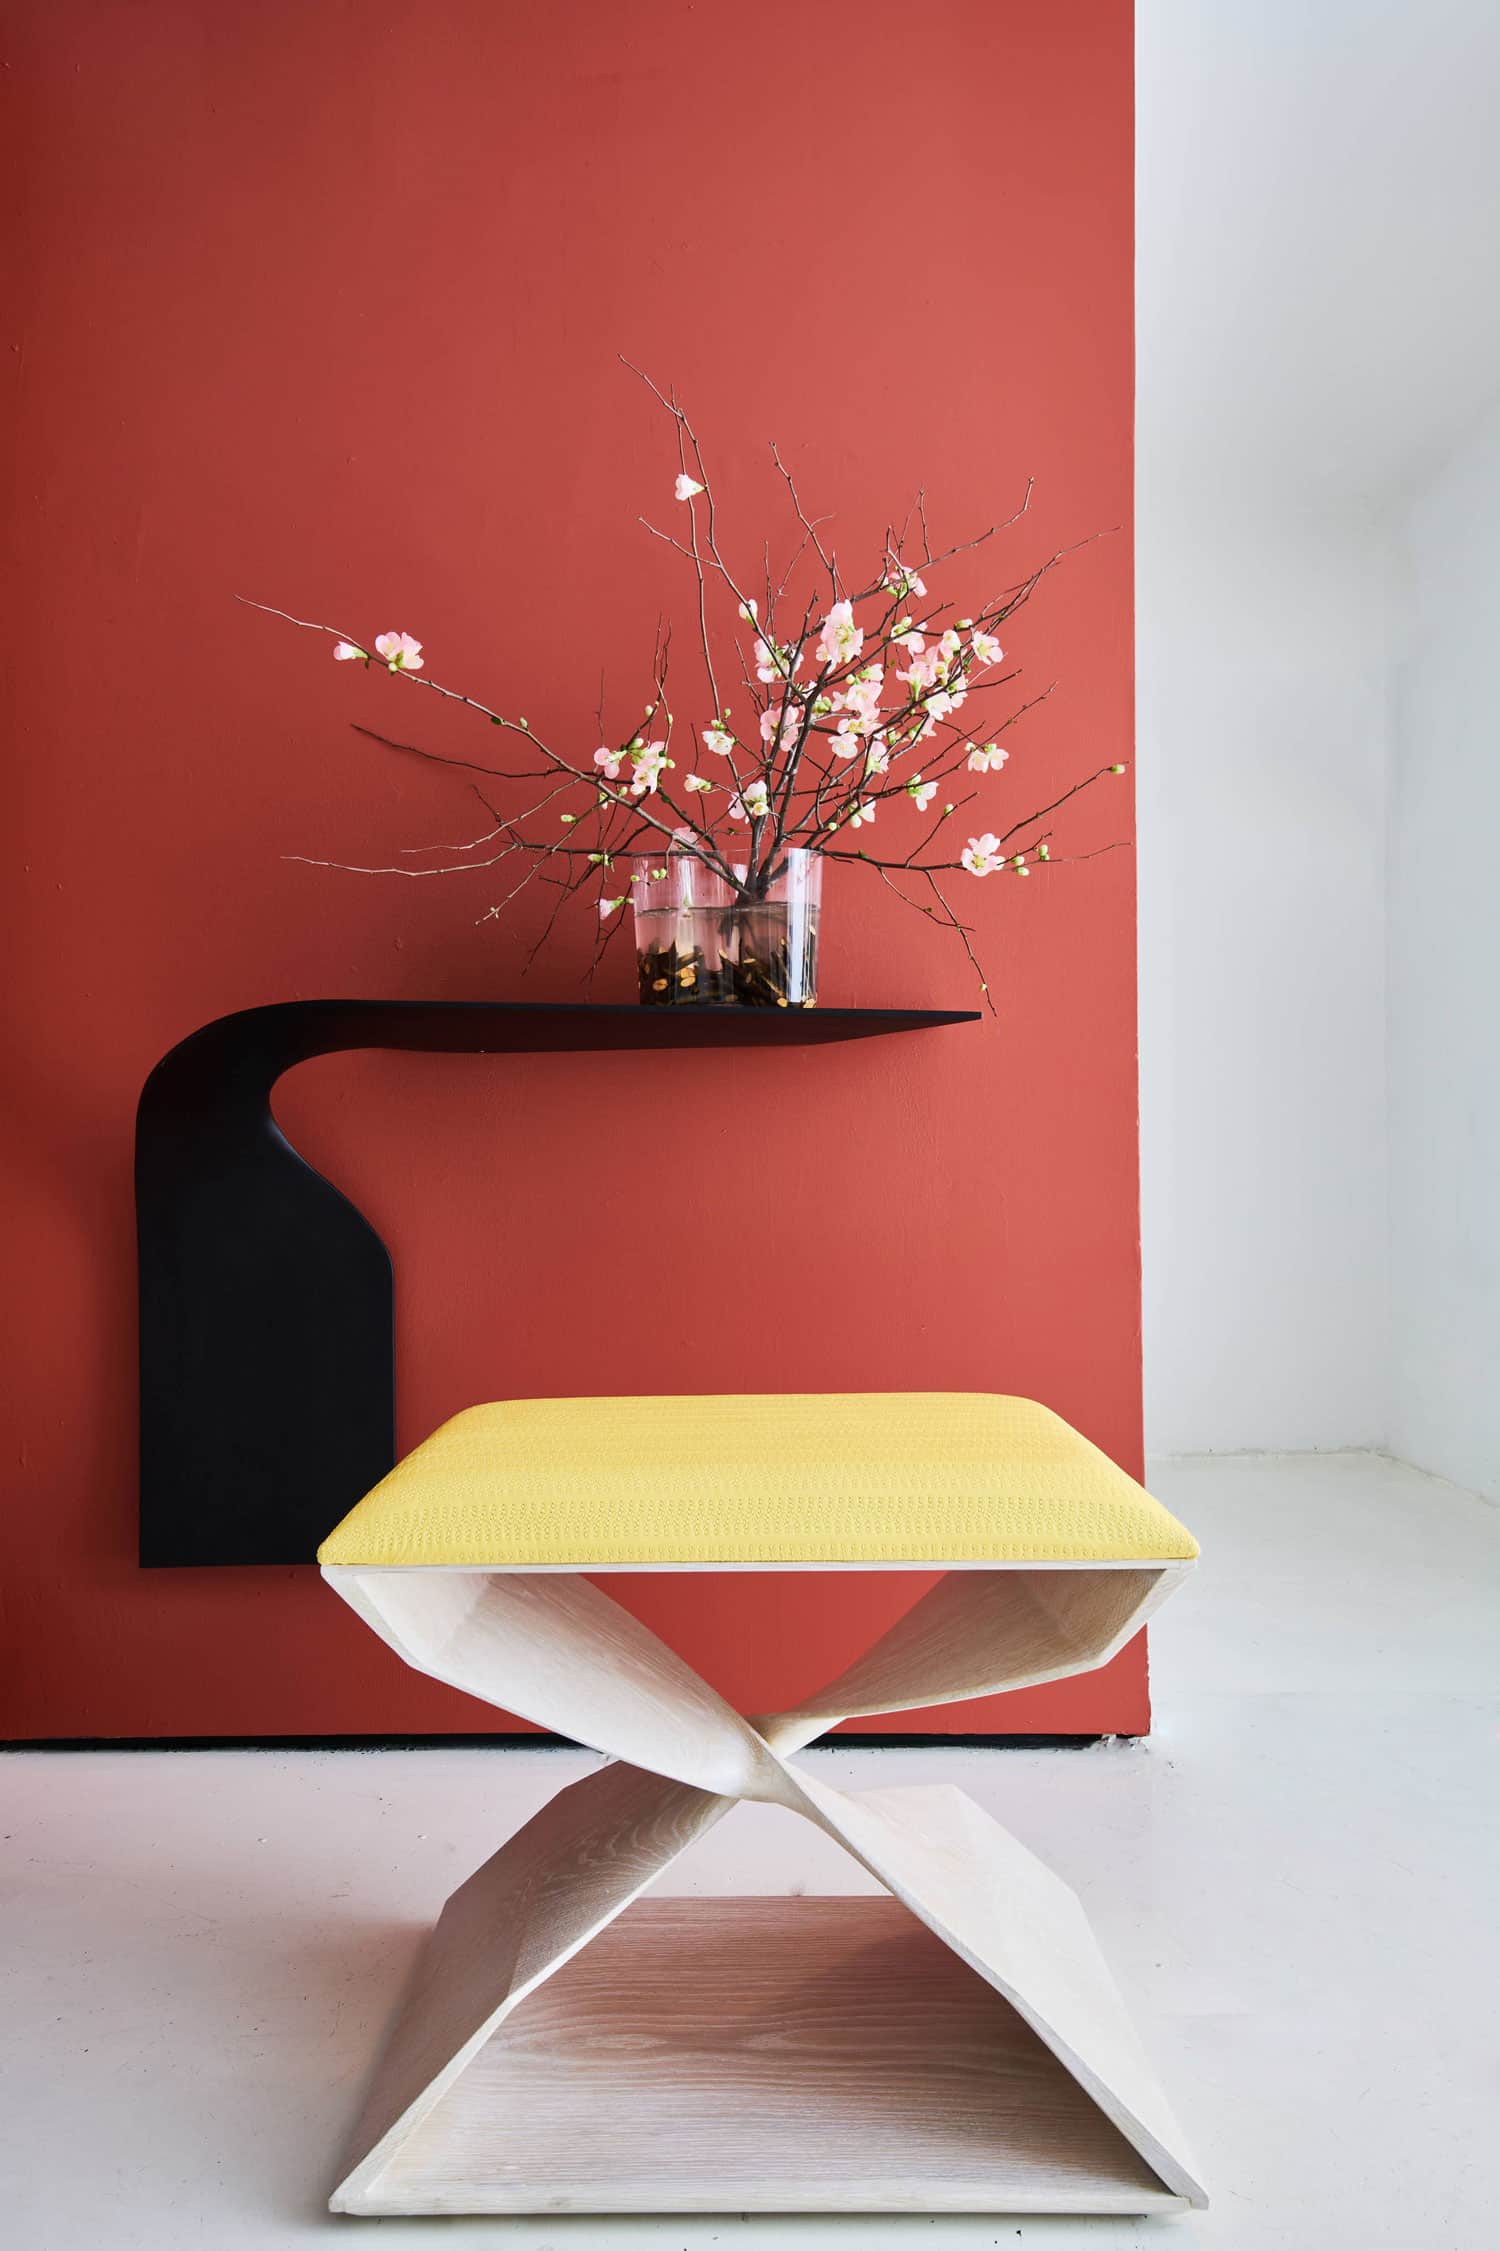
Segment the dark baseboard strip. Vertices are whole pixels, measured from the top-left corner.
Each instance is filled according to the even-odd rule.
[[[0,1743],[0,1752],[68,1752],[333,1751],[359,1753],[436,1749],[556,1750],[578,1748],[571,1740],[551,1734],[455,1734],[445,1735],[210,1737],[135,1739],[89,1738],[37,1739]],[[1137,1741],[1134,1736],[893,1733],[827,1734],[817,1739],[817,1747],[832,1749],[1086,1749],[1104,1741]]]

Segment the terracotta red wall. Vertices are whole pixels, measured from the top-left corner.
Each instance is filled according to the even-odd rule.
[[[352,714],[444,744],[474,741],[416,697],[233,603],[240,591],[369,633],[397,625],[425,640],[433,669],[592,742],[602,666],[611,711],[636,698],[660,605],[687,617],[684,584],[634,519],[671,510],[669,434],[616,351],[680,385],[718,464],[727,521],[750,554],[785,521],[763,445],[775,436],[850,549],[924,482],[935,528],[959,536],[1038,486],[1016,564],[1106,526],[1012,633],[1030,682],[1062,687],[1021,733],[995,803],[1041,802],[1084,768],[1130,752],[1131,10],[1120,0],[864,0],[859,8],[640,1],[79,0],[11,11],[9,144],[24,173],[4,367],[20,442],[4,672],[16,724],[4,809],[9,1101],[3,1626],[6,1731],[17,1738],[421,1731],[483,1727],[484,1710],[403,1671],[306,1570],[136,1571],[132,1104],[150,1064],[185,1032],[228,1010],[302,994],[576,997],[576,946],[516,983],[533,917],[477,928],[491,886],[361,881],[287,864],[290,851],[385,860],[398,846],[473,832],[461,786],[354,737]],[[1000,1026],[800,1054],[518,1061],[356,1055],[305,1066],[281,1090],[291,1137],[362,1205],[396,1253],[403,1442],[476,1398],[579,1390],[978,1387],[1037,1395],[1136,1469],[1140,1442],[1132,856],[1123,852],[1031,884],[993,881],[969,896],[1001,997]],[[911,1596],[909,1584],[643,1582],[637,1603],[747,1707],[801,1692]],[[825,999],[968,1005],[962,958],[848,869],[831,872]],[[1146,1721],[1143,1650],[1089,1681],[949,1716],[968,1728],[1133,1729]],[[1079,846],[1129,831],[1128,781],[1077,811]]]

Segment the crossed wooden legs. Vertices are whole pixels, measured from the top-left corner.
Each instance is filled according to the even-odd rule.
[[[751,1722],[735,1712],[656,1637],[586,1579],[568,1574],[330,1568],[324,1576],[410,1665],[611,1755],[612,1763],[559,1793],[448,1899],[374,2080],[332,2208],[352,2213],[794,2209],[1138,2211],[1203,2202],[1175,2124],[1072,1891],[960,1791],[949,1787],[838,1792],[793,1763],[793,1753],[839,1719],[967,1698],[1080,1671],[1108,1660],[1171,1588],[1181,1566],[953,1570],[839,1678],[792,1711]],[[889,1898],[645,1902],[610,1927],[690,1846],[744,1799],[775,1804],[814,1822],[884,1887]]]

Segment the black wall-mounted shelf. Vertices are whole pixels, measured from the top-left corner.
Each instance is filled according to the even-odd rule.
[[[139,1256],[141,1404],[141,1562],[149,1566],[308,1563],[326,1532],[394,1464],[395,1400],[392,1266],[386,1246],[351,1202],[303,1161],[275,1124],[269,1097],[283,1071],[319,1055],[364,1048],[485,1054],[712,1049],[821,1044],[977,1021],[972,1011],[677,1009],[606,1005],[320,1000],[256,1007],[212,1022],[172,1049],[149,1075],[138,1106],[135,1167]]]

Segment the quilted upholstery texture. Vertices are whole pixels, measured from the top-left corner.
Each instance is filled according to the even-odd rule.
[[[354,1507],[317,1551],[321,1565],[385,1566],[864,1565],[1175,1560],[1197,1556],[1194,1538],[1134,1480],[1050,1410],[1033,1401],[987,1393],[594,1398],[506,1401],[469,1408],[439,1428]]]

